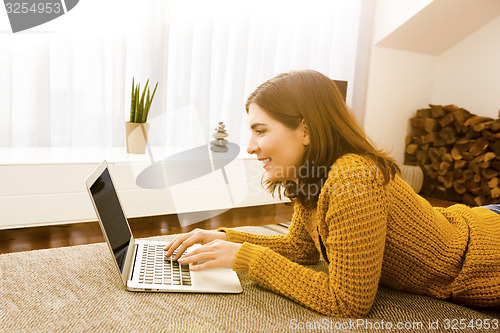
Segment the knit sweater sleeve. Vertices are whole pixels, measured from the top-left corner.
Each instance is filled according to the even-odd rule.
[[[367,315],[374,301],[381,272],[386,230],[387,211],[384,187],[380,179],[369,176],[363,177],[348,174],[330,175],[322,194],[318,206],[318,214],[323,213],[327,230],[320,231],[323,235],[327,235],[324,243],[329,264],[328,268],[329,272],[317,272],[288,260],[271,249],[248,243],[244,243],[237,254],[233,270],[248,270],[249,277],[260,285],[283,295],[311,309],[328,316],[358,317]],[[350,163],[344,167],[356,168],[360,165]],[[360,167],[366,167],[365,163]]]
[[[250,243],[268,248],[294,262],[302,264],[316,264],[319,260],[319,253],[316,248],[314,242],[309,235],[305,227],[306,219],[303,214],[298,214],[297,209],[297,203],[294,208],[294,214],[287,235],[259,235],[235,230],[227,228],[221,228],[217,230],[226,232],[229,241],[239,243]]]

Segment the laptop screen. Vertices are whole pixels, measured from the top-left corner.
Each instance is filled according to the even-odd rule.
[[[125,257],[128,249],[131,236],[127,221],[123,213],[118,197],[107,168],[105,168],[101,175],[97,179],[90,188],[91,193],[101,221],[118,265],[121,273],[125,264]]]

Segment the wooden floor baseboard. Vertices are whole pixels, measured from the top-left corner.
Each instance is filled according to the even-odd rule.
[[[196,228],[215,229],[222,227],[255,226],[272,224],[290,221],[293,211],[293,206],[289,204],[275,204],[240,208],[235,208],[201,222],[184,227],[181,227],[176,214],[136,218],[128,219],[134,237],[139,238],[188,232]],[[104,240],[99,224],[95,222],[91,222],[62,225],[24,228],[0,230],[0,253],[7,253],[60,247],[103,242]]]

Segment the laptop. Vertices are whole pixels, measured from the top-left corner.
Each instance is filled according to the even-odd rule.
[[[202,271],[190,271],[188,265],[182,265],[172,259],[173,255],[169,258],[165,258],[163,249],[167,242],[140,240],[135,240],[133,236],[128,222],[125,216],[108,168],[107,162],[103,161],[89,176],[85,181],[86,187],[96,212],[99,223],[110,250],[118,272],[126,289],[132,291],[179,292],[206,293],[242,293],[242,288],[236,273],[230,269],[224,268],[215,268]],[[199,245],[195,245],[186,250],[189,251]]]

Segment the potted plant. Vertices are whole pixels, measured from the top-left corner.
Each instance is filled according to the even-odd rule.
[[[156,85],[151,95],[148,87],[149,79],[148,79],[141,95],[140,84],[135,85],[134,79],[133,77],[131,97],[130,120],[126,124],[126,133],[127,153],[141,154],[145,153],[149,128],[149,123],[147,123],[149,112],[158,84],[156,82]]]

